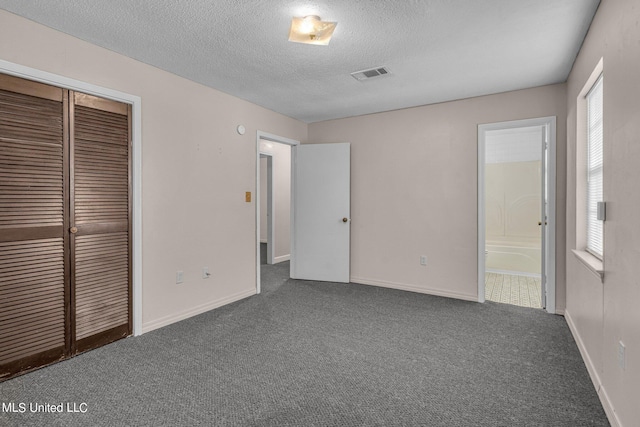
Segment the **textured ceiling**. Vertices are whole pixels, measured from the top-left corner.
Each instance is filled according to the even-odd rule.
[[[44,1],[0,0],[1,8],[85,40],[305,122],[353,116],[563,82],[568,75],[600,0],[352,0],[347,1],[259,0],[64,0]],[[304,45],[286,41],[291,17],[317,14],[324,20],[339,22],[329,46]],[[388,77],[358,82],[349,73],[383,65],[394,74]]]

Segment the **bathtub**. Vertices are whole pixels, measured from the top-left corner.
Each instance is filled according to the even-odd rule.
[[[526,243],[504,242],[488,242],[485,246],[485,271],[488,272],[535,276],[539,277],[541,270],[541,250],[539,244],[538,246]]]

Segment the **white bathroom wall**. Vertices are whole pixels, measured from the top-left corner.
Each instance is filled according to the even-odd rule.
[[[487,255],[486,262],[487,271],[540,274],[541,270],[541,227],[537,224],[541,216],[541,161],[534,161],[489,163],[485,165],[485,196],[486,246]]]
[[[538,224],[541,218],[542,180],[541,170],[542,147],[542,128],[539,126],[489,131],[486,133],[485,150],[485,210],[486,232],[486,271],[541,274],[541,228]]]

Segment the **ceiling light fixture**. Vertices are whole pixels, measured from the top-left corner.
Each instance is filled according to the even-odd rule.
[[[321,21],[320,17],[316,15],[310,15],[302,18],[294,17],[291,24],[289,35],[289,41],[293,42],[317,45],[328,45],[328,44],[338,22],[329,22]]]

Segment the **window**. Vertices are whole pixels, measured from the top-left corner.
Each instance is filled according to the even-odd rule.
[[[603,78],[601,75],[586,96],[587,108],[587,190],[586,247],[587,251],[602,259],[603,255],[603,222],[597,219],[597,203],[603,201]]]

